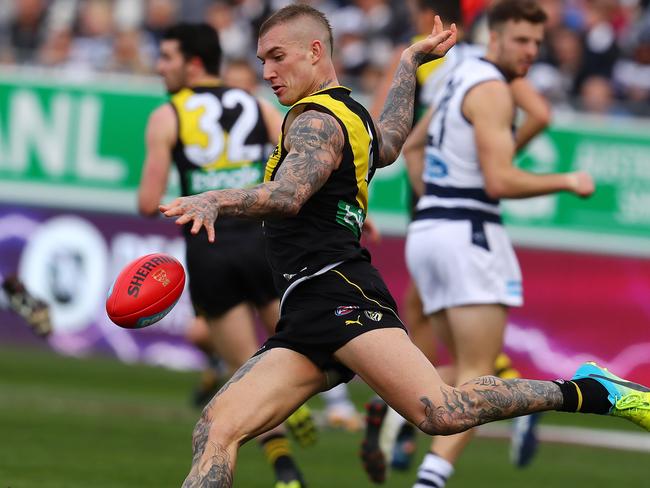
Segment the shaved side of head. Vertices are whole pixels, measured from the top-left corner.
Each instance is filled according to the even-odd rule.
[[[275,26],[288,23],[293,24],[292,36],[296,36],[296,41],[307,46],[312,40],[317,40],[321,42],[325,48],[325,50],[330,57],[333,53],[333,39],[331,27],[328,20],[323,13],[305,4],[293,4],[279,10],[269,17],[261,26],[259,36],[261,37]]]

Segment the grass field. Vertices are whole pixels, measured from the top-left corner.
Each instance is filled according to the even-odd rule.
[[[153,367],[124,365],[109,359],[76,359],[60,357],[48,352],[0,347],[0,488],[72,488],[179,487],[189,466],[191,432],[199,412],[188,405],[189,393],[197,378],[197,373],[181,373]],[[649,454],[544,443],[532,467],[517,471],[508,462],[508,443],[504,440],[477,438],[457,466],[457,472],[448,486],[452,488],[479,487],[520,488],[650,486]],[[322,431],[317,446],[304,450],[296,449],[296,455],[311,488],[351,488],[371,486],[361,469],[356,455],[361,435],[335,431]],[[242,448],[235,479],[235,486],[245,488],[272,487],[271,471],[254,442]],[[545,423],[639,430],[621,421],[592,416],[546,414]],[[414,478],[415,467],[407,473],[392,473],[385,488],[409,488]],[[371,392],[359,381],[350,385],[356,402],[361,406]],[[418,457],[426,450],[428,439],[421,435]],[[318,409],[322,406],[316,398],[311,406]]]

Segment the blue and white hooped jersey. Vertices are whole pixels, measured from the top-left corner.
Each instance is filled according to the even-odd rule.
[[[489,197],[485,191],[485,184],[478,157],[473,125],[465,117],[462,111],[462,104],[468,92],[477,85],[490,80],[507,80],[497,67],[485,59],[470,57],[463,60],[444,82],[442,89],[437,92],[433,101],[435,111],[427,131],[427,139],[423,177],[425,185],[425,193],[420,199],[416,208],[416,218],[445,218],[445,214],[454,214],[454,208],[458,211],[491,215],[498,219],[500,214],[499,201]]]

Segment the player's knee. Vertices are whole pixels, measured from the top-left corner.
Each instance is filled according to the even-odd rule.
[[[462,432],[471,427],[472,422],[468,419],[467,414],[463,409],[455,408],[461,404],[443,405],[437,405],[430,398],[424,396],[419,399],[423,407],[423,411],[418,412],[418,420],[415,424],[420,430],[429,435],[450,435]],[[454,398],[456,389],[450,387],[446,387],[448,398]]]
[[[195,453],[201,453],[203,450],[208,439],[213,443],[225,447],[238,442],[242,435],[232,423],[225,420],[227,416],[215,410],[212,405],[208,405],[204,409],[201,416],[194,429],[193,434],[193,449]]]

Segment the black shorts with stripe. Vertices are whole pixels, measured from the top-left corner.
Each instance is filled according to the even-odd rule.
[[[259,224],[252,226],[244,226],[226,231],[216,231],[215,243],[210,243],[203,231],[195,236],[186,236],[186,261],[189,280],[189,288],[193,306],[196,314],[208,318],[217,318],[240,303],[247,302],[255,306],[264,306],[278,297],[266,255],[263,236]]]
[[[342,263],[333,269],[298,284],[284,299],[276,334],[267,340],[258,353],[272,348],[281,347],[296,351],[306,356],[328,375],[328,386],[332,387],[339,383],[347,382],[354,377],[354,373],[334,358],[333,353],[355,337],[371,330],[396,327],[406,329],[397,315],[396,304],[379,273],[367,260],[356,260]]]

